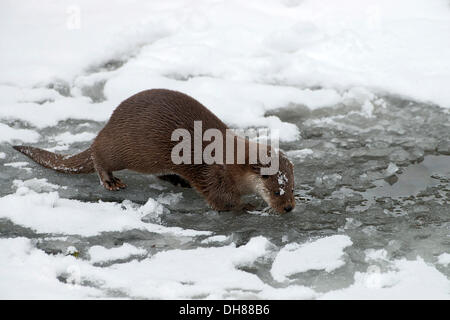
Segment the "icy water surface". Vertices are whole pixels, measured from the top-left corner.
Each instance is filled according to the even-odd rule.
[[[247,244],[253,237],[264,236],[271,244],[266,253],[250,264],[238,267],[240,271],[254,275],[263,283],[274,288],[285,288],[303,286],[312,290],[318,295],[351,286],[359,281],[358,275],[385,274],[400,269],[394,262],[404,259],[415,262],[418,257],[449,278],[450,266],[438,262],[440,256],[450,251],[450,114],[439,107],[389,96],[371,99],[368,105],[355,99],[344,104],[312,111],[300,104],[267,113],[298,126],[302,137],[295,142],[282,144],[282,148],[295,165],[295,190],[297,205],[294,211],[284,215],[266,214],[262,200],[252,196],[249,200],[259,205],[259,210],[250,213],[242,212],[218,213],[208,208],[203,199],[192,190],[176,187],[152,177],[127,171],[115,173],[128,185],[128,189],[118,192],[104,191],[95,174],[74,176],[56,173],[40,167],[15,151],[6,143],[0,144],[0,152],[4,153],[4,159],[0,159],[0,198],[12,193],[18,188],[12,181],[47,178],[48,183],[64,187],[57,190],[61,198],[74,199],[89,203],[110,202],[137,207],[146,203],[150,196],[160,204],[159,214],[143,215],[142,222],[209,232],[198,236],[157,233],[140,229],[105,232],[91,236],[39,232],[5,218],[0,218],[0,234],[2,238],[23,237],[34,239],[37,247],[50,255],[67,254],[69,248],[75,246],[77,259],[89,260],[89,249],[99,245],[111,249],[128,243],[145,251],[93,265],[102,268],[124,265],[130,261],[148,259],[157,253],[174,249],[188,249],[220,247],[235,244],[238,248]],[[322,266],[299,268],[289,266],[279,267],[282,251],[293,252],[296,243],[300,244],[335,235],[345,235],[352,245],[343,245],[338,265],[329,268]],[[95,134],[105,124],[92,121],[68,120],[38,131],[43,139],[34,145],[47,148],[61,147],[61,143],[50,138],[68,132],[75,134],[89,132]],[[141,295],[100,282],[84,279],[78,284],[99,289],[103,296],[113,296],[139,298]],[[264,298],[255,290],[234,288],[217,297],[240,298]],[[71,143],[62,153],[75,153],[89,146],[89,141]],[[208,292],[186,293],[187,298],[207,298]],[[373,285],[380,288],[393,286],[396,281],[385,283],[381,280]],[[60,272],[57,277],[63,283],[68,282],[68,272]],[[27,128],[22,122],[10,122],[10,127]],[[181,285],[195,286],[196,281],[192,282]],[[217,236],[207,240],[210,235]]]

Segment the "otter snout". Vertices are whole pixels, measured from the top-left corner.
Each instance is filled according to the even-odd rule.
[[[295,200],[291,201],[289,201],[278,203],[271,202],[270,205],[273,209],[274,209],[280,214],[284,214],[292,211],[295,207]]]

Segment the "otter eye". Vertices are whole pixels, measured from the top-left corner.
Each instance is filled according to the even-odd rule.
[[[279,193],[278,191],[273,193],[277,196],[281,195],[280,194],[280,192]]]

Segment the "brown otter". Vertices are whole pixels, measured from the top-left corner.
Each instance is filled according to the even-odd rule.
[[[177,142],[171,140],[171,136],[174,129],[183,128],[194,134],[194,121],[202,121],[202,131],[213,128],[225,133],[228,127],[203,105],[188,95],[179,92],[162,89],[145,90],[134,95],[124,101],[116,108],[108,122],[87,150],[72,156],[64,156],[34,147],[24,146],[13,147],[43,166],[64,173],[91,173],[96,171],[103,186],[109,190],[117,190],[127,187],[121,180],[113,176],[113,171],[126,169],[149,174],[163,174],[166,180],[192,186],[205,197],[212,208],[221,211],[248,208],[241,203],[241,195],[255,193],[261,195],[270,206],[280,213],[291,211],[295,205],[293,193],[294,180],[292,163],[279,151],[279,170],[276,174],[264,176],[260,174],[261,163],[250,164],[247,151],[244,164],[174,164],[171,158],[171,152]],[[252,143],[245,139],[246,149]]]

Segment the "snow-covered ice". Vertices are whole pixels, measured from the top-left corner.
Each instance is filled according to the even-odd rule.
[[[84,236],[90,236],[109,231],[119,231],[135,229],[142,229],[158,233],[173,233],[185,236],[210,235],[208,231],[183,230],[176,227],[170,227],[142,222],[141,217],[147,214],[151,205],[153,211],[158,204],[151,198],[145,205],[136,209],[129,201],[121,204],[104,202],[92,203],[60,198],[58,191],[38,193],[25,184],[21,185],[19,183],[16,192],[0,198],[0,218],[7,218],[19,225],[30,228],[40,233],[63,234],[76,234]]]
[[[287,277],[296,273],[305,272],[309,270],[323,270],[330,272],[346,264],[343,259],[344,249],[353,243],[348,236],[342,235],[337,235],[329,237],[323,238],[312,242],[301,245],[295,243],[291,243],[287,245],[278,253],[272,266],[271,273],[275,280],[280,281],[284,281]]]
[[[139,255],[138,256],[146,255],[147,251],[143,249],[138,248],[132,245],[126,243],[121,246],[116,248],[111,248],[109,249],[99,245],[93,246],[89,249],[88,253],[90,257],[90,262],[94,263],[105,262],[115,260],[128,258],[131,256]]]

